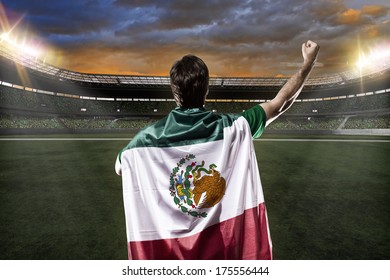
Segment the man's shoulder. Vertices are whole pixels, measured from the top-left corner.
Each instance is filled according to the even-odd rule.
[[[251,132],[253,136],[253,138],[258,138],[263,132],[265,128],[266,122],[266,114],[262,106],[258,104],[245,111],[241,114],[247,121],[251,130]]]
[[[134,148],[140,146],[145,146],[145,143],[149,141],[147,140],[152,137],[153,138],[158,138],[161,133],[162,127],[163,127],[167,117],[163,117],[165,118],[158,120],[143,128],[135,135],[129,143],[126,148],[129,149]]]

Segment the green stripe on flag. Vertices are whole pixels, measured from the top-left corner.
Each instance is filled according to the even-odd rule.
[[[189,109],[183,108],[176,108],[170,112],[167,116],[154,124],[144,129],[134,137],[124,150],[139,147],[168,147],[188,145],[203,143],[220,140],[223,139],[223,128],[232,125],[233,121],[240,117],[240,115],[221,115],[210,112],[202,108],[193,108]]]

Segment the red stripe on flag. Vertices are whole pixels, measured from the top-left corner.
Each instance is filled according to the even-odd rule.
[[[140,259],[144,260],[151,259],[157,260],[170,259],[213,259],[217,260],[228,259],[272,259],[272,249],[271,240],[269,234],[267,216],[265,204],[261,203],[257,207],[246,210],[243,214],[207,228],[201,232],[191,236],[180,238],[157,240],[128,242],[128,253],[129,259]]]

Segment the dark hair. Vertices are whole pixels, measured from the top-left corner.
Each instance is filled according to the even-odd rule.
[[[170,79],[172,92],[175,100],[178,106],[188,108],[204,107],[205,100],[209,90],[209,73],[206,64],[199,58],[193,55],[185,55],[182,59],[175,62],[170,71]]]

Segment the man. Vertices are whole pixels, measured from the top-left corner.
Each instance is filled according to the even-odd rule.
[[[118,155],[115,167],[117,173],[122,176],[129,259],[272,259],[272,248],[262,188],[252,139],[260,136],[266,126],[290,107],[299,94],[316,60],[320,47],[310,40],[302,45],[303,64],[300,70],[292,76],[271,101],[253,107],[239,115],[215,114],[204,109],[205,100],[209,90],[209,75],[207,67],[203,61],[195,56],[187,55],[173,65],[170,74],[172,92],[178,107],[170,112],[166,117],[138,133],[127,146]]]

